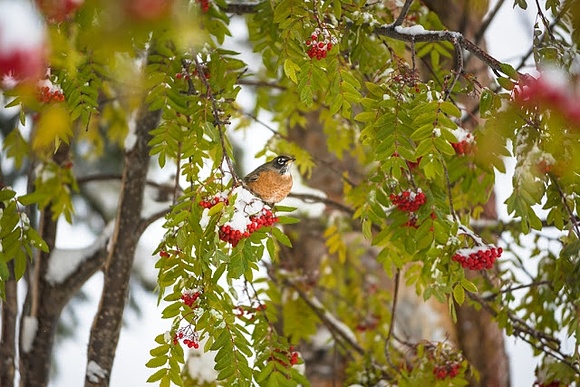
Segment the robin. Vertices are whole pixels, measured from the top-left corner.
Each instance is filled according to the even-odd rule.
[[[293,183],[292,177],[290,173],[290,166],[295,161],[294,157],[284,155],[280,155],[272,160],[260,166],[244,177],[244,183],[251,192],[265,202],[271,204],[277,203],[284,199],[289,193],[292,187]]]

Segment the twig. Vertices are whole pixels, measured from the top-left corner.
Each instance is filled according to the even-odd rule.
[[[550,35],[551,39],[554,39],[554,36],[552,32],[552,29],[547,19],[543,13],[541,9],[541,6],[538,0],[535,0],[535,1],[537,8],[537,14],[540,18],[542,22],[542,23],[546,29],[546,32]]]
[[[459,221],[458,217],[454,209],[452,194],[451,185],[448,170],[445,164],[443,166],[448,194],[450,210],[451,215],[453,216],[454,220]]]
[[[578,224],[577,219],[572,210],[567,203],[565,195],[560,186],[557,180],[553,174],[549,172],[549,177],[552,182],[557,189],[561,198],[563,204],[569,216],[571,222],[575,231],[577,237],[580,238],[580,228]]]
[[[397,26],[402,25],[402,24],[408,13],[413,0],[406,0],[405,3],[401,9],[401,11],[397,18],[392,25]]]
[[[393,334],[396,316],[396,310],[399,290],[400,284],[400,270],[398,267],[395,274],[394,282],[394,286],[393,299],[391,310],[391,320],[387,336],[385,342],[385,355],[388,362],[390,366],[394,369],[398,371],[398,369],[392,361],[390,354],[390,350],[389,350],[391,338]]]
[[[516,286],[509,286],[508,288],[501,290],[498,291],[486,296],[481,296],[482,300],[487,301],[492,301],[499,295],[512,292],[519,290],[546,285],[551,285],[551,281],[540,281],[536,282],[533,282],[528,284],[524,284]]]
[[[491,11],[488,16],[482,23],[479,30],[478,31],[474,36],[474,41],[477,45],[480,42],[492,21],[494,20],[498,12],[504,4],[505,0],[499,0]]]
[[[260,87],[264,87],[282,90],[287,90],[287,87],[281,85],[277,83],[259,80],[247,79],[238,79],[238,84],[246,86]]]
[[[463,74],[464,64],[464,60],[462,52],[461,47],[456,39],[452,39],[452,43],[455,49],[456,57],[455,75],[452,82],[446,87],[444,94],[444,100],[448,99],[459,78]]]
[[[212,107],[212,114],[214,119],[214,123],[218,129],[219,137],[222,150],[222,164],[225,159],[230,174],[231,174],[234,184],[234,186],[240,184],[241,180],[237,175],[227,151],[225,136],[225,131],[224,124],[220,119],[218,106],[211,90],[211,87],[205,75],[204,70],[195,52],[193,52],[193,57],[198,75],[202,82],[206,88],[206,96],[210,99]]]
[[[321,203],[338,209],[351,215],[355,213],[353,209],[341,203],[318,195],[308,194],[291,193],[287,196],[299,199],[305,202],[316,203]]]

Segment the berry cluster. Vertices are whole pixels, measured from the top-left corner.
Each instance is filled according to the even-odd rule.
[[[173,345],[177,345],[180,340],[182,340],[183,344],[190,348],[194,347],[192,348],[199,349],[199,336],[197,332],[193,330],[192,325],[187,325],[183,327],[180,327],[173,337]]]
[[[305,42],[306,46],[308,47],[307,54],[310,58],[315,58],[319,60],[323,59],[327,56],[327,52],[331,50],[335,41],[336,43],[336,38],[332,37],[327,29],[316,28],[309,38]]]
[[[452,258],[452,260],[460,263],[463,268],[467,268],[473,270],[491,269],[493,266],[496,259],[500,257],[503,251],[501,247],[496,247],[492,245],[484,245],[469,249],[461,249],[456,252]]]
[[[298,363],[299,359],[299,355],[298,352],[294,351],[294,347],[292,345],[289,349],[288,356],[289,361],[292,366]]]
[[[390,195],[390,199],[395,206],[400,210],[406,212],[414,212],[418,210],[426,201],[426,197],[420,188],[415,192],[407,190],[397,195],[393,194]]]
[[[549,108],[560,114],[566,119],[576,124],[580,123],[580,95],[577,87],[571,86],[567,74],[561,73],[557,70],[549,70],[544,72],[537,78],[527,75],[521,76],[519,82],[513,90],[513,98],[518,105],[525,107],[534,108],[538,106],[544,108]]]
[[[440,380],[444,380],[448,377],[453,378],[458,375],[461,364],[456,362],[447,362],[443,365],[436,365],[433,370],[436,379]]]
[[[203,13],[204,13],[208,12],[210,4],[210,1],[208,0],[196,0],[196,2],[200,4],[200,7]]]
[[[47,86],[43,86],[38,88],[36,95],[38,101],[42,103],[57,102],[63,102],[65,99],[64,95],[61,90],[53,89]]]
[[[224,241],[229,243],[234,247],[238,244],[241,239],[249,237],[254,232],[261,228],[270,226],[279,221],[279,218],[274,216],[271,210],[263,208],[259,216],[255,215],[249,217],[250,222],[243,231],[232,228],[232,226],[227,224],[221,226],[219,232],[219,238]]]
[[[539,161],[536,166],[538,171],[542,174],[546,174],[550,172],[552,169],[552,163],[548,160],[543,159]]]
[[[207,209],[211,208],[215,205],[220,202],[224,202],[226,206],[228,204],[228,200],[227,198],[223,198],[219,196],[216,196],[208,200],[200,200],[199,205],[203,208],[207,208]]]
[[[467,135],[466,139],[456,143],[451,143],[451,144],[455,151],[457,155],[465,155],[470,153],[473,149],[473,142],[471,134],[467,134]]]
[[[187,69],[182,69],[182,71],[178,73],[175,74],[175,78],[181,80],[181,79],[188,80],[198,75],[198,72],[196,68],[193,72],[191,72]],[[203,67],[203,72],[205,79],[209,79],[211,76],[211,74],[208,67]]]
[[[299,352],[295,351],[293,346],[290,346],[288,350],[289,351],[284,351],[277,349],[274,350],[274,352],[279,353],[284,353],[286,356],[288,360],[287,362],[280,358],[280,357],[272,355],[269,358],[270,361],[275,361],[282,365],[286,367],[290,367],[293,366],[299,362]]]
[[[208,200],[201,200],[198,204],[202,207],[208,209],[220,202],[229,203],[227,199],[228,195],[235,195],[236,199],[233,204],[234,210],[232,218],[226,223],[220,226],[219,231],[219,238],[235,247],[241,239],[249,237],[254,232],[264,227],[268,227],[279,221],[279,218],[275,216],[269,207],[242,186],[238,186],[232,191],[228,193],[224,192]]]
[[[187,289],[182,293],[181,299],[184,303],[186,305],[190,307],[193,307],[193,305],[201,295],[200,291],[195,291]]]

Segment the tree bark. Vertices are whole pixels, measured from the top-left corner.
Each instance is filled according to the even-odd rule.
[[[51,354],[57,325],[60,314],[65,303],[65,293],[53,291],[52,286],[46,281],[45,276],[48,268],[50,253],[40,252],[37,256],[34,265],[30,265],[28,269],[31,273],[27,296],[20,323],[20,340],[19,347],[21,386],[38,386],[47,385],[51,363]],[[40,234],[46,243],[50,251],[54,250],[57,230],[57,221],[53,218],[51,208],[47,208],[41,213],[39,229]],[[62,144],[53,157],[54,162],[61,164],[68,158],[69,146]],[[30,330],[29,324],[34,324],[35,320],[37,325],[35,329]],[[33,340],[28,343],[24,342],[26,338]]]
[[[487,312],[482,309],[478,310],[465,303],[457,308],[457,318],[456,329],[458,344],[467,359],[478,371],[480,375],[479,382],[472,378],[471,386],[492,386],[502,387],[510,385],[509,368],[509,361],[505,348],[503,332]],[[472,40],[480,39],[478,46],[485,50],[485,42],[480,33],[488,6],[488,2],[460,1],[452,1],[444,2],[433,0],[424,0],[425,5],[438,15],[445,26],[451,30],[461,32],[467,39]],[[487,66],[481,66],[474,60],[465,62],[466,66],[464,71],[475,75],[479,83],[486,87],[491,83]],[[485,206],[483,216],[488,219],[497,219],[495,196],[493,192]],[[461,100],[468,111],[473,111],[479,102],[476,98],[465,98]],[[473,129],[479,125],[478,119],[473,119],[466,123],[466,129]],[[470,272],[465,273],[470,279],[475,280],[479,276]]]
[[[52,213],[49,208],[42,211],[39,229],[40,233],[49,248],[49,253],[41,252],[29,270],[33,272],[29,277],[29,291],[24,305],[20,327],[19,365],[21,386],[43,386],[48,384],[52,360],[52,350],[60,316],[64,307],[79,290],[84,283],[102,266],[106,256],[106,240],[94,251],[92,255],[83,261],[83,264],[60,283],[50,283],[46,277],[52,253],[55,249],[55,243],[57,232],[57,221],[52,219]],[[36,320],[38,324],[28,352],[22,342],[24,325]],[[68,147],[62,145],[53,158],[56,163],[64,163],[68,158]],[[3,379],[1,386],[12,386],[13,384],[5,383]],[[9,329],[10,324],[3,324],[3,329]]]
[[[149,132],[157,126],[160,120],[161,111],[149,111],[148,107],[144,102],[138,114],[136,125],[136,133],[137,138],[135,146],[125,154],[125,164],[116,223],[111,247],[104,268],[104,285],[99,307],[92,326],[88,350],[88,359],[85,386],[105,386],[109,385],[111,371],[121,329],[123,313],[127,298],[129,283],[135,250],[140,236],[136,230],[141,221],[141,212],[148,168],[150,158],[148,144],[150,137]]]
[[[14,278],[13,267],[13,261],[7,264],[10,272],[10,277],[5,284],[5,298],[2,302],[2,335],[0,339],[0,386],[14,386],[16,347],[15,349],[16,339],[16,324],[18,308],[17,303],[17,284]]]

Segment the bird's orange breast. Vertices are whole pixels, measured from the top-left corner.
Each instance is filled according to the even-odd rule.
[[[284,199],[289,193],[292,187],[293,183],[291,175],[281,175],[275,171],[261,171],[257,180],[251,182],[247,182],[247,185],[250,190],[264,201],[268,203],[277,203]]]

